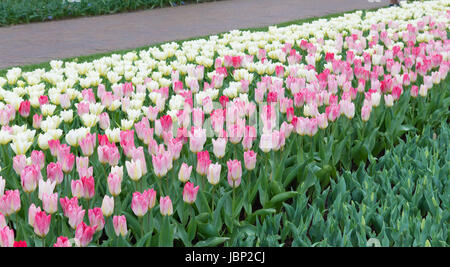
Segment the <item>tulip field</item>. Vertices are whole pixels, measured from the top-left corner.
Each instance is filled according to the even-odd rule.
[[[0,246],[58,247],[169,246],[181,247],[228,246],[448,246],[450,239],[447,223],[450,218],[449,148],[450,64],[450,0],[405,3],[400,7],[347,13],[337,17],[261,30],[238,30],[188,41],[167,43],[132,52],[116,53],[89,61],[53,60],[48,67],[25,71],[18,67],[6,69],[0,77]]]

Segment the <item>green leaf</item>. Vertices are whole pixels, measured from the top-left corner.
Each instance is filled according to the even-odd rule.
[[[205,240],[201,241],[200,241],[193,246],[195,247],[214,247],[223,243],[230,239],[231,238],[225,237],[212,237]]]

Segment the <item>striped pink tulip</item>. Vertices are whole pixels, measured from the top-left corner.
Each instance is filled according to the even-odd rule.
[[[172,202],[169,196],[165,196],[167,197],[160,197],[160,213],[164,216],[169,215],[169,216],[173,214],[173,209]]]
[[[34,222],[34,226],[33,224],[35,234],[41,237],[43,237],[47,235],[50,229],[51,218],[51,214],[47,215],[44,211],[40,211],[35,214]]]

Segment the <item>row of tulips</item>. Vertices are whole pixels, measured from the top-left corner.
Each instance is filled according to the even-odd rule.
[[[432,114],[448,113],[448,80],[450,43],[447,38],[450,15],[445,1],[405,4],[400,8],[382,9],[364,14],[358,12],[327,21],[319,20],[303,27],[294,25],[281,29],[271,28],[265,33],[233,32],[209,39],[185,42],[180,49],[173,43],[139,52],[107,57],[90,63],[52,61],[49,72],[41,69],[24,73],[18,68],[9,69],[5,78],[0,78],[0,141],[2,153],[0,187],[0,246],[73,246],[127,246],[216,245],[226,242],[230,246],[239,229],[267,213],[280,209],[281,203],[300,193],[296,188],[310,187],[317,178],[324,189],[341,167],[349,170],[356,164],[393,146],[405,131],[418,130],[426,123],[433,123]],[[316,35],[303,34],[307,26],[317,30]],[[400,15],[414,10],[414,18]],[[369,23],[367,29],[361,28],[361,22]]]

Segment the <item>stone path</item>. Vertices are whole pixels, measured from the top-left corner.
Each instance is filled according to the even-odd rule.
[[[191,5],[93,17],[87,17],[47,22],[17,25],[6,27],[0,27],[0,69],[23,65],[45,62],[51,60],[139,47],[167,41],[173,41],[219,33],[237,29],[266,26],[304,18],[317,17],[340,12],[374,8],[389,5],[387,0],[372,3],[367,0],[223,0],[225,1],[211,2]]]

